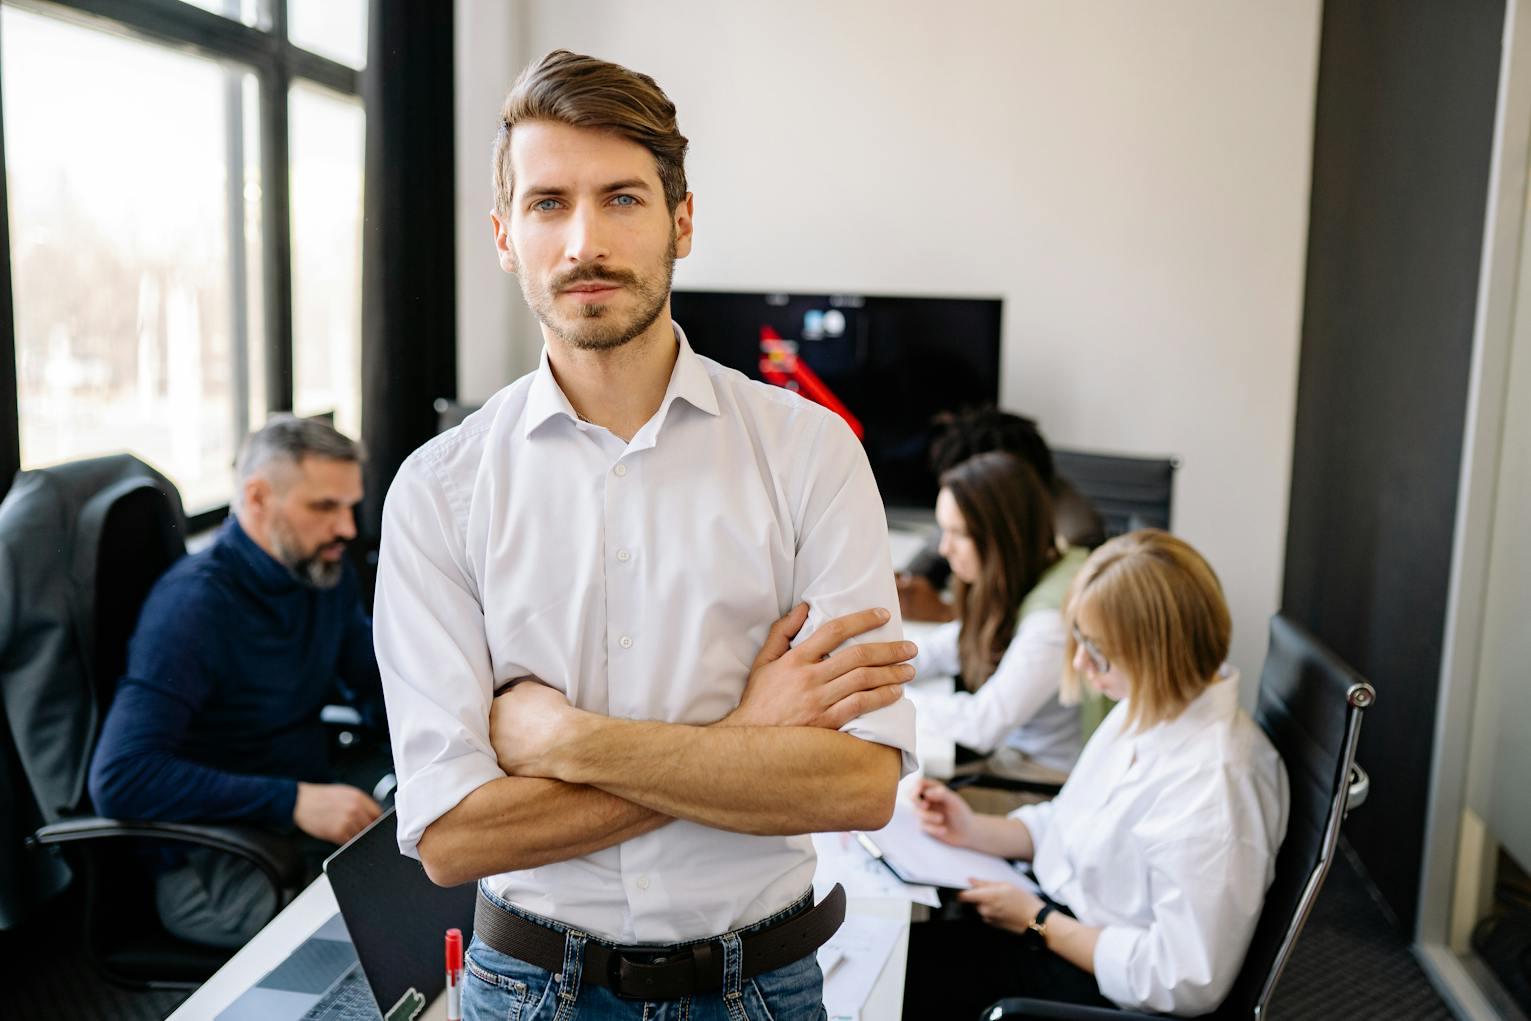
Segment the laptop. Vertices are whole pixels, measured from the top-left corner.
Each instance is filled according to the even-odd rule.
[[[413,1021],[444,989],[443,947],[445,930],[455,927],[468,934],[472,929],[476,884],[442,889],[430,881],[419,863],[397,851],[395,814],[392,808],[323,863],[339,909],[280,964],[216,1017],[220,1021]]]

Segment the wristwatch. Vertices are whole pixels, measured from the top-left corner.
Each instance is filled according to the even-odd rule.
[[[1044,903],[1034,918],[1027,926],[1028,934],[1032,935],[1045,946],[1047,919],[1055,909],[1055,903]]]

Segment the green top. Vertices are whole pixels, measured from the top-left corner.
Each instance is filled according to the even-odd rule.
[[[1070,546],[1055,564],[1050,567],[1023,600],[1019,609],[1017,620],[1024,619],[1028,614],[1042,610],[1060,611],[1073,580],[1088,558],[1090,551]],[[1086,685],[1081,685],[1079,711],[1082,738],[1087,741],[1115,703],[1100,692]]]
[[[1022,619],[1031,613],[1040,610],[1061,610],[1069,588],[1089,555],[1089,550],[1068,547],[1058,561],[1048,568],[1034,587],[1025,597],[1020,606],[1017,620]]]

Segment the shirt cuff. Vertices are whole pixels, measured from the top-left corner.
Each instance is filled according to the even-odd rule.
[[[918,765],[915,753],[915,708],[906,695],[893,704],[866,714],[851,721],[841,728],[842,732],[870,742],[897,748],[901,751],[901,764],[900,779],[915,771]]]
[[[1034,863],[1048,828],[1052,811],[1052,801],[1025,804],[1010,813],[1009,817],[1020,821],[1025,825],[1032,841],[1032,859]]]
[[[456,758],[433,763],[402,780],[395,796],[397,812],[399,850],[404,855],[419,859],[417,845],[425,830],[478,788],[491,781],[506,776],[492,757],[477,753],[467,753]]]
[[[1145,990],[1132,990],[1128,975],[1130,959],[1138,944],[1147,934],[1145,930],[1121,926],[1109,926],[1102,929],[1096,944],[1093,959],[1094,972],[1101,994],[1123,1008],[1133,1009],[1145,1006]]]
[[[297,781],[282,779],[273,779],[270,784],[270,793],[261,806],[257,814],[257,820],[262,824],[283,832],[292,832],[296,827],[294,814],[297,792]]]

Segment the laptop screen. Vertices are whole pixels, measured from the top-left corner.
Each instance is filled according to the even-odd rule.
[[[392,808],[323,863],[362,970],[384,1017],[407,997],[419,996],[423,1007],[441,993],[445,985],[443,948],[445,930],[455,927],[466,933],[472,932],[476,887],[472,882],[451,888],[438,887],[427,877],[420,862],[399,853],[395,812]]]

